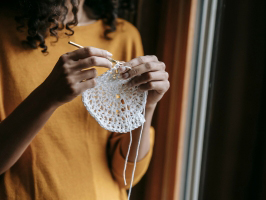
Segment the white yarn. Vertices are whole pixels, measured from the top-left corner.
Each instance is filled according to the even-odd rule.
[[[127,185],[126,178],[126,171],[128,159],[130,151],[130,150],[132,143],[132,131],[130,131],[130,142],[128,148],[127,154],[125,160],[123,174],[124,184]]]
[[[134,164],[134,168],[133,168],[131,180],[130,185],[128,196],[128,200],[130,200],[131,193],[132,189],[133,179],[134,181],[134,176],[136,168],[136,165],[138,157],[139,150],[142,136],[143,130],[143,128],[144,124],[142,124],[139,138],[138,143],[138,144],[137,148],[136,153]],[[145,110],[144,108],[143,114],[145,117]],[[147,96],[147,92],[145,92],[145,96]]]
[[[140,90],[137,86],[133,87],[129,87],[125,84],[130,80],[123,80],[121,76],[117,71],[121,63],[115,65],[112,69],[97,77],[96,80],[97,83],[95,87],[87,90],[82,94],[82,100],[85,106],[89,112],[97,121],[103,128],[112,132],[126,133],[139,127],[146,121],[143,115],[143,111],[145,107],[146,101],[146,97],[144,94],[145,92]]]
[[[95,79],[97,83],[95,87],[87,90],[82,93],[82,100],[86,108],[89,112],[103,128],[112,132],[116,132],[123,133],[130,132],[130,141],[125,161],[123,175],[124,180],[124,184],[127,185],[126,180],[126,169],[131,146],[132,142],[132,130],[133,130],[141,126],[141,130],[138,143],[131,179],[128,197],[128,200],[130,199],[136,166],[140,144],[142,136],[144,121],[145,123],[145,108],[147,96],[147,92],[141,91],[137,86],[133,87],[129,87],[125,84],[131,79],[124,80],[118,72],[118,68],[123,64],[118,62],[114,67]]]

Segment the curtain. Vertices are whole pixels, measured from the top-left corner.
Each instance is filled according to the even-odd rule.
[[[190,71],[190,62],[192,51],[192,41],[194,34],[194,26],[196,7],[196,0],[163,0],[159,1],[149,0],[140,0],[137,17],[137,25],[143,40],[145,55],[156,54],[158,58],[166,64],[166,70],[169,74],[170,88],[158,105],[154,115],[153,122],[156,132],[154,151],[152,161],[147,173],[138,185],[133,188],[132,200],[168,200],[177,199],[179,189],[180,169],[182,157],[183,141],[184,132],[183,128],[186,111],[186,102],[187,98],[188,82]]]

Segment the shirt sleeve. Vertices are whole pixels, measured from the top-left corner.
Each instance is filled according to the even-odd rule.
[[[128,162],[127,166],[126,175],[126,179],[128,184],[125,187],[124,183],[123,174],[125,159],[122,154],[121,149],[121,139],[124,135],[120,133],[112,133],[110,139],[110,148],[109,152],[111,153],[111,169],[113,176],[120,186],[122,188],[126,188],[127,190],[130,186],[129,182],[130,184],[133,169],[134,165],[134,162]],[[146,172],[148,168],[152,155],[153,148],[154,144],[154,136],[155,132],[153,127],[150,127],[150,148],[148,152],[145,157],[141,160],[137,162],[133,185],[133,186],[138,183]]]

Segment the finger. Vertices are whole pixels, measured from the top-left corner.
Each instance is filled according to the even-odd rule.
[[[80,59],[88,58],[89,57],[94,56],[105,57],[103,58],[111,57],[112,55],[111,53],[105,50],[99,49],[100,48],[88,47],[83,47],[85,48],[81,48],[72,52],[70,52],[66,54],[69,60],[70,59],[76,61]]]
[[[77,82],[83,82],[96,77],[97,75],[97,70],[94,68],[84,71],[82,71],[75,75],[74,78],[76,81]]]
[[[150,62],[134,67],[130,70],[125,73],[122,74],[122,78],[127,79],[135,76],[140,75],[146,72],[155,71],[164,71],[165,69],[165,64],[163,62],[159,62],[157,61],[155,62]]]
[[[139,89],[140,88],[142,90],[154,90],[158,92],[159,94],[163,94],[169,89],[170,85],[169,81],[167,80],[165,81],[156,81],[150,82],[140,85]]]
[[[122,65],[127,66],[134,67],[139,65],[142,64],[149,62],[151,62],[158,61],[157,57],[153,55],[149,55],[147,56],[142,56],[135,58],[128,62],[126,62]]]
[[[95,79],[91,79],[84,82],[81,82],[79,85],[79,93],[81,93],[88,89],[92,88],[96,86],[96,80]]]
[[[145,83],[152,81],[160,81],[167,80],[169,76],[167,72],[163,71],[158,71],[154,72],[149,72],[145,73],[140,76],[137,76],[132,79],[128,82],[128,86],[132,87],[134,86],[138,86]]]
[[[130,70],[132,68],[128,66],[120,66],[118,69],[119,74],[120,73],[124,73]]]
[[[75,65],[73,67],[74,70],[86,70],[86,69],[94,66],[110,68],[112,67],[112,64],[108,59],[100,57],[93,56],[88,58],[87,58],[77,61]]]

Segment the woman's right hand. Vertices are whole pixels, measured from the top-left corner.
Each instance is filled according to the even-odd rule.
[[[53,70],[41,86],[42,90],[44,90],[48,98],[51,102],[57,106],[61,105],[72,100],[88,88],[93,88],[96,84],[95,77],[97,76],[97,72],[95,68],[87,69],[93,66],[98,66],[102,67],[111,68],[113,64],[106,58],[113,56],[110,52],[101,49],[90,47],[85,47],[69,53],[62,55],[59,59]]]

